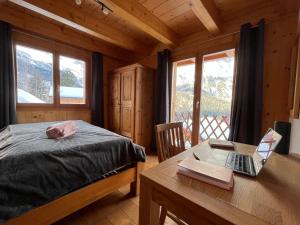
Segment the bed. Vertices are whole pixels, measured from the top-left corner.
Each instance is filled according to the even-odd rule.
[[[143,148],[132,143],[131,140],[101,128],[94,126],[82,121],[75,121],[79,129],[74,136],[59,140],[48,139],[45,133],[46,128],[56,123],[43,123],[10,125],[4,130],[0,132],[0,223],[11,224],[50,224],[101,198],[106,195],[129,183],[131,184],[131,193],[136,194],[138,189],[138,173],[141,167],[141,162],[145,161],[145,154]]]

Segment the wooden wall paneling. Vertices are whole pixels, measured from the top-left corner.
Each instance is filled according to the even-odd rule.
[[[74,110],[52,110],[38,109],[30,108],[32,109],[27,109],[17,110],[17,123],[27,123],[48,122],[58,121],[73,120],[81,120],[85,121],[89,123],[91,122],[91,114],[90,110],[80,110],[82,111]]]
[[[298,38],[298,49],[297,56],[296,71],[294,83],[294,87],[290,87],[293,88],[294,88],[293,105],[292,112],[292,117],[298,119],[299,117],[300,98],[300,41]]]
[[[295,87],[296,73],[297,66],[297,62],[298,44],[295,44],[292,49],[291,63],[289,88],[289,101],[288,105],[290,110],[290,116],[293,117],[294,117],[294,113],[293,109],[294,105]]]
[[[236,46],[236,42],[238,41],[239,36],[237,33],[230,35],[214,39],[211,41],[200,42],[196,41],[194,42],[190,42],[186,45],[182,45],[172,51],[172,59],[173,61],[177,61],[194,57],[199,53],[210,53],[211,51],[215,51],[215,52],[224,50],[232,48],[232,46]]]
[[[142,65],[148,67],[155,69],[157,68],[157,53],[164,50],[164,49],[168,49],[167,46],[166,46],[162,44],[157,44],[156,46],[150,54],[146,57],[140,57],[137,62]]]
[[[299,7],[298,14],[298,23],[297,32],[299,36],[300,34],[300,9]]]
[[[264,71],[264,83],[263,116],[262,132],[265,132],[269,127],[273,127],[274,120],[284,121],[288,121],[290,112],[288,104],[289,96],[289,89],[291,58],[293,45],[296,42],[297,36],[295,31],[297,26],[297,19],[296,15],[289,16],[272,23],[267,24],[265,32]]]
[[[79,119],[87,122],[91,122],[91,112],[89,111],[66,111],[66,119],[69,120],[77,120]]]
[[[56,120],[59,121],[64,121],[68,119],[67,114],[67,112],[62,110],[60,111],[58,111],[56,115]],[[90,112],[88,111],[86,111],[86,114],[90,114]],[[87,121],[85,122],[89,122],[91,121]],[[78,119],[80,118],[75,118]]]
[[[31,112],[29,111],[17,111],[16,114],[17,119],[17,123],[21,124],[26,123],[30,123],[32,119],[31,118]]]
[[[253,0],[249,1],[233,0],[214,0],[216,5],[220,12],[233,12],[239,10],[237,9],[251,8],[254,6],[252,5],[257,5],[261,3],[262,2],[267,2],[264,0]]]
[[[264,18],[268,20],[272,14],[273,13],[277,14],[276,18],[277,17],[285,14],[284,8],[277,2],[277,4],[273,1],[258,0],[255,0],[251,1],[240,1],[233,6],[229,8],[226,7],[225,9],[220,8],[220,14],[221,20],[225,23],[227,23],[231,21],[237,21],[237,22],[242,20],[244,23],[249,22],[245,19],[253,17],[254,18],[258,16],[259,14],[261,18]],[[226,2],[231,2],[227,0]],[[226,28],[226,26],[223,27]]]
[[[29,32],[64,43],[77,47],[85,49],[92,51],[96,51],[112,57],[131,62],[135,61],[135,56],[131,52],[117,47],[99,40],[93,38],[81,32],[73,30],[64,25],[50,21],[38,14],[22,8],[14,7],[10,5],[2,4],[0,6],[0,19],[9,23],[16,27]]]
[[[300,2],[297,0],[279,0],[284,8],[288,11],[286,12],[292,12],[298,10],[300,6]]]

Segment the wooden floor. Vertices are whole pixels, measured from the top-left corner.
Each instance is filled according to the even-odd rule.
[[[118,191],[113,193],[109,195],[89,206],[75,213],[56,223],[55,225],[138,225],[138,217],[139,201],[139,197],[128,197],[129,188],[129,184]],[[158,164],[157,156],[147,156],[146,169],[148,169]],[[176,224],[171,220],[167,218],[166,223],[164,224],[171,225]]]

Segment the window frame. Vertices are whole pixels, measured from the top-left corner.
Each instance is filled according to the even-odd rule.
[[[91,73],[91,52],[84,50],[80,49],[76,49],[68,45],[60,43],[33,35],[21,32],[22,31],[13,30],[12,34],[13,40],[13,50],[15,78],[15,84],[17,89],[17,83],[18,77],[17,73],[16,52],[16,46],[19,45],[30,48],[51,53],[53,56],[53,103],[18,103],[18,93],[16,93],[16,103],[17,109],[26,109],[33,108],[37,110],[50,109],[90,109],[91,83],[92,74]],[[60,56],[68,57],[86,62],[85,63],[85,104],[60,104],[60,64],[59,60]]]

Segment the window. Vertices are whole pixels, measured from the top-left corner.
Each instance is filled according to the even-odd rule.
[[[49,52],[42,51],[18,45],[16,47],[16,54],[17,76],[17,103],[27,103],[52,104],[53,102],[53,54]]]
[[[60,68],[60,103],[63,104],[85,104],[85,66],[86,66],[84,61],[71,58],[63,56],[60,56],[59,60]]]
[[[44,40],[43,41],[35,39],[31,40],[26,39],[26,42],[22,40],[16,40],[15,51],[17,78],[17,100],[18,106],[41,106],[50,107],[48,106],[79,105],[80,107],[89,105],[88,99],[87,74],[89,71],[90,53],[80,50],[70,48],[70,47]]]

